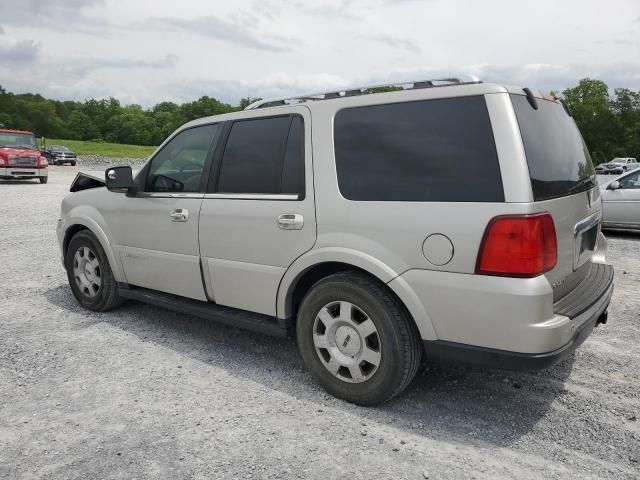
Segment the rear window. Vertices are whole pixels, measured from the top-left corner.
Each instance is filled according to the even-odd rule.
[[[549,199],[585,191],[595,186],[595,172],[590,155],[575,123],[560,103],[538,99],[538,110],[534,109],[523,95],[511,95],[521,133],[528,164],[534,198],[537,201]]]
[[[339,187],[342,194],[347,199],[361,201],[393,201],[504,202],[502,183],[494,139],[485,100],[483,96],[473,96],[351,108],[339,111],[336,115],[334,125],[335,155]]]

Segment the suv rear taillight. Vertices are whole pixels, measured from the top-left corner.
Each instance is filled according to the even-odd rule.
[[[554,268],[557,261],[557,244],[555,226],[551,214],[547,213],[528,215],[513,215],[499,216],[492,219],[486,228],[479,252],[476,267],[476,273],[487,275],[521,277],[534,277],[544,273]]]

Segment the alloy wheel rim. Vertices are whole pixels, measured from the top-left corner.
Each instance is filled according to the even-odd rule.
[[[381,359],[381,342],[377,328],[369,316],[360,308],[352,303],[344,301],[334,301],[321,308],[314,321],[313,332],[313,341],[317,354],[325,368],[335,377],[348,383],[361,383],[370,379],[377,372]]]
[[[90,248],[83,246],[76,251],[73,261],[73,273],[76,284],[82,293],[86,296],[92,298],[98,294],[101,286],[101,269],[100,264],[96,255]]]

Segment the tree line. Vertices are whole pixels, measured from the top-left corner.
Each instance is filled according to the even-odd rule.
[[[193,119],[241,110],[256,99],[247,97],[241,100],[240,105],[231,105],[206,96],[188,103],[161,102],[150,108],[144,108],[139,105],[123,105],[115,98],[74,101],[61,101],[48,99],[38,94],[13,94],[0,87],[0,125],[9,128],[34,131],[38,137],[102,141],[138,145],[158,145],[179,126]],[[612,92],[603,81],[583,78],[576,86],[554,94],[567,103],[591,153],[594,163],[601,163],[617,156],[633,156],[640,159],[640,93],[626,88],[617,88]]]
[[[33,131],[37,137],[77,140],[89,140],[138,145],[157,146],[178,127],[188,121],[202,117],[238,111],[257,99],[247,97],[241,100],[240,104],[235,106],[204,96],[194,101],[181,104],[170,102],[162,102],[146,109],[139,105],[123,105],[116,98],[100,99],[91,99],[80,102],[76,101],[63,101],[48,99],[38,94],[15,94],[8,92],[0,86],[0,127]]]

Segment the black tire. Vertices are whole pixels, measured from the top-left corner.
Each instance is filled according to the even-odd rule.
[[[114,278],[105,253],[100,243],[94,235],[89,230],[82,230],[72,237],[68,247],[65,258],[65,266],[69,283],[75,297],[82,306],[90,310],[97,311],[106,311],[117,307],[122,304],[124,300],[119,296],[117,284]],[[99,269],[100,285],[93,297],[81,290],[74,275],[75,254],[83,247],[87,247],[93,253],[99,264]]]
[[[302,301],[297,318],[297,337],[299,348],[305,364],[316,381],[326,390],[334,396],[359,405],[368,406],[376,405],[386,401],[399,394],[410,384],[416,373],[420,364],[422,353],[422,344],[415,324],[398,300],[377,280],[361,272],[350,271],[335,274],[325,278],[314,284]],[[379,365],[371,376],[360,383],[350,383],[331,373],[320,358],[321,353],[314,344],[314,328],[317,328],[316,317],[324,306],[340,301],[349,302],[366,314],[376,327],[380,354]],[[370,340],[366,338],[357,342],[362,345]]]
[[[75,160],[74,162],[71,162],[70,164],[71,166],[75,166],[76,164]]]
[[[39,180],[41,184],[46,184],[48,181],[48,176],[42,176],[38,178],[40,179]]]

